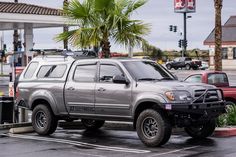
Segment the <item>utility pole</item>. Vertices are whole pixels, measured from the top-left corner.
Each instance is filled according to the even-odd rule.
[[[196,0],[174,0],[174,9],[175,13],[183,13],[183,32],[182,49],[182,57],[186,55],[187,47],[187,19],[191,17],[192,16],[187,16],[187,13],[192,13],[196,12]]]
[[[187,13],[185,12],[184,11],[183,16],[184,20],[183,18],[184,25],[183,23],[184,28],[183,37],[183,47],[182,56],[183,58],[186,54],[187,46]]]

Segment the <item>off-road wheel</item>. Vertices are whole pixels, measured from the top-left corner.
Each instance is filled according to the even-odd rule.
[[[188,127],[185,128],[186,133],[190,136],[197,139],[202,139],[208,137],[212,135],[216,127],[216,120],[214,119],[212,120],[211,120],[204,124],[200,126],[196,126]]]
[[[190,70],[191,68],[190,64],[186,64],[185,66],[186,70]]]
[[[172,66],[169,64],[167,64],[166,67],[169,71],[170,70],[172,69]]]
[[[84,127],[87,129],[95,130],[100,128],[104,125],[105,121],[104,120],[100,120],[86,119],[81,119],[81,121]]]
[[[32,115],[32,125],[35,131],[40,135],[48,135],[54,133],[57,127],[58,121],[49,107],[43,104],[39,104],[41,105],[37,105],[33,110]]]
[[[147,109],[140,113],[140,114],[138,117],[136,125],[137,131],[137,133],[142,142],[146,145],[152,147],[164,145],[169,139],[171,135],[172,128],[170,123],[166,116],[165,115],[160,113],[160,112],[153,109]]]

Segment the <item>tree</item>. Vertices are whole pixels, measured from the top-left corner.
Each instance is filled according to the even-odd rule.
[[[162,50],[152,45],[146,45],[144,49],[143,50],[145,55],[149,56],[154,59],[156,60],[157,59],[161,59],[163,54],[163,52],[161,51]]]
[[[69,19],[70,23],[78,25],[76,29],[61,33],[55,38],[59,41],[66,39],[70,41],[73,46],[86,47],[92,46],[101,47],[104,54],[107,59],[110,55],[110,45],[111,39],[114,43],[126,45],[126,47],[130,46],[132,47],[136,46],[140,46],[147,42],[143,37],[149,33],[150,29],[149,24],[146,24],[139,20],[132,20],[131,15],[139,8],[145,4],[147,0],[89,0],[84,0],[82,3],[78,0],[73,0],[67,5],[63,9],[65,16]]]
[[[221,50],[222,44],[222,33],[221,16],[222,4],[223,0],[214,0],[215,10],[215,70],[218,71],[222,71],[222,54]]]

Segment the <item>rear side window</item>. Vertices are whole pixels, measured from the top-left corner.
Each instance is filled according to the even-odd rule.
[[[63,77],[64,74],[66,70],[67,66],[65,65],[44,65],[46,66],[41,66],[41,67],[37,75],[38,78],[59,78]]]
[[[97,68],[98,67],[94,64],[90,65],[78,65],[76,68],[73,79],[78,82],[95,82]]]
[[[31,62],[26,71],[24,75],[24,78],[30,79],[30,77],[31,79],[36,70],[38,66],[38,62]]]
[[[201,83],[202,81],[201,75],[194,75],[189,77],[184,81],[188,82],[193,83]]]
[[[228,83],[228,80],[226,74],[209,74],[208,77],[208,83],[211,84]]]

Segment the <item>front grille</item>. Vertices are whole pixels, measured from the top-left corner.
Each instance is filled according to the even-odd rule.
[[[195,99],[194,103],[206,103],[220,101],[220,99],[218,93],[218,89],[209,89],[207,90],[195,90],[194,93],[194,101]]]

